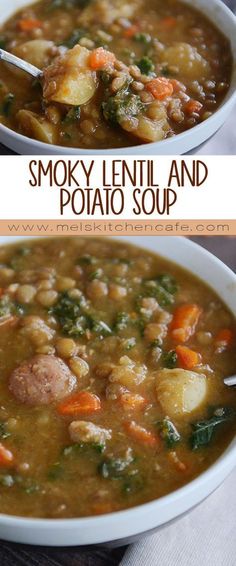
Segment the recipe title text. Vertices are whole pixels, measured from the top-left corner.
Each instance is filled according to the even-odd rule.
[[[209,173],[207,165],[201,160],[170,159],[163,176],[161,158],[147,159],[92,159],[87,158],[83,159],[49,159],[46,163],[44,159],[34,159],[29,161],[29,189],[48,189],[57,190],[57,204],[59,216],[65,216],[69,213],[79,217],[108,217],[113,216],[126,218],[130,211],[135,217],[140,216],[144,217],[170,216],[173,209],[182,193],[189,188],[196,188],[203,187],[208,177]]]

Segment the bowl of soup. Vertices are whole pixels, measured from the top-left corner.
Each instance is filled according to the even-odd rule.
[[[181,154],[196,148],[218,130],[229,114],[235,101],[236,75],[235,71],[236,37],[236,18],[220,0],[213,0],[206,6],[203,0],[193,2],[150,0],[132,0],[128,3],[124,0],[42,0],[33,3],[25,0],[10,0],[1,10],[0,46],[43,70],[39,81],[2,62],[0,66],[0,138],[3,143],[19,153],[28,154],[118,153],[137,154]]]
[[[189,241],[175,237],[119,238],[27,238],[1,238],[0,257],[0,364],[1,368],[0,447],[0,538],[22,543],[65,546],[107,543],[122,544],[160,527],[186,512],[210,494],[230,472],[235,464],[236,399],[234,388],[224,385],[224,378],[235,373],[235,311],[235,275],[215,257]]]

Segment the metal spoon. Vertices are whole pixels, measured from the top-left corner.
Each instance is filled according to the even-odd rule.
[[[235,375],[228,377],[224,379],[224,384],[230,386],[235,386],[236,384],[236,375]]]
[[[20,69],[26,72],[30,75],[35,78],[40,78],[41,74],[42,76],[42,71],[33,65],[20,58],[19,58],[12,54],[2,49],[0,49],[0,60],[4,61],[15,66]]]

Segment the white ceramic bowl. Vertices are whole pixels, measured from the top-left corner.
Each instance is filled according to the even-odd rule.
[[[28,519],[0,514],[0,539],[29,544],[56,546],[66,546],[100,544],[126,544],[135,538],[158,528],[191,509],[215,490],[231,471],[236,464],[236,438],[217,461],[206,471],[194,480],[183,487],[165,496],[146,504],[132,508],[128,510],[90,518],[48,520],[40,519]],[[232,312],[236,315],[236,275],[219,260],[199,246],[181,237],[153,237],[132,237],[114,238],[122,241],[126,241],[157,253],[187,269],[205,281],[218,293]],[[0,244],[16,242],[23,239],[18,237],[0,237]]]
[[[230,40],[234,60],[233,69],[233,73],[230,88],[223,102],[219,108],[210,118],[193,128],[166,140],[152,143],[139,145],[131,147],[114,149],[98,150],[77,149],[52,145],[28,138],[13,131],[3,125],[0,125],[0,142],[11,149],[20,154],[27,155],[44,155],[52,154],[57,155],[62,154],[73,155],[77,154],[84,155],[124,154],[137,155],[141,154],[144,155],[156,154],[161,155],[177,155],[189,152],[203,143],[213,135],[224,123],[231,111],[236,100],[236,18],[221,0],[184,0],[188,4],[192,5],[204,13]],[[19,8],[32,4],[32,0],[4,0],[0,0],[0,25]]]

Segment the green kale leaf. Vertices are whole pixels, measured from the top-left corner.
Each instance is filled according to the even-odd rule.
[[[207,420],[203,421],[199,421],[192,424],[192,434],[190,438],[190,443],[193,450],[196,450],[204,446],[208,445],[211,441],[214,434],[217,428],[222,424],[228,422],[232,420],[236,417],[236,412],[234,408],[228,407],[222,407],[216,409],[211,417]]]

